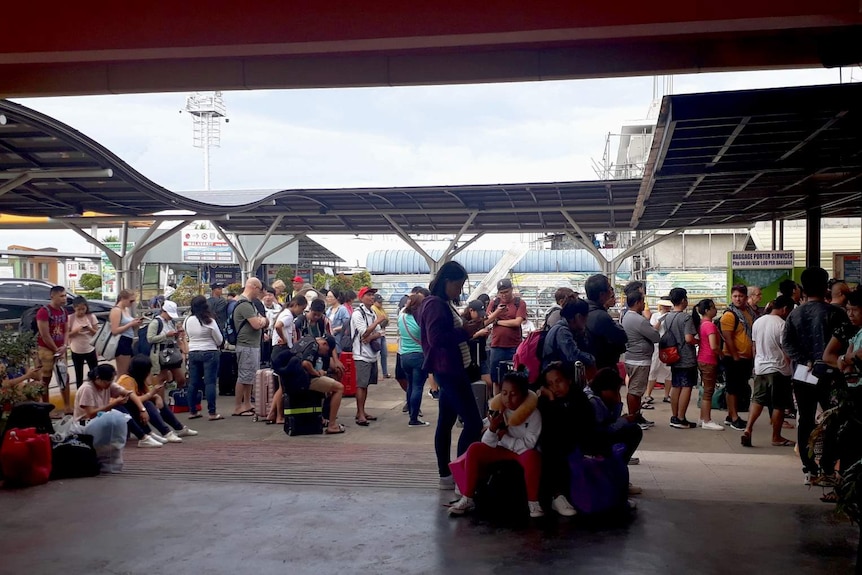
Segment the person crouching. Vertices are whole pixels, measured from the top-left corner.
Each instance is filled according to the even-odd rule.
[[[449,508],[449,515],[461,515],[475,508],[473,497],[478,482],[484,468],[493,463],[508,460],[518,461],[524,470],[530,517],[542,517],[544,513],[538,501],[541,475],[541,456],[535,448],[541,433],[542,426],[540,413],[534,408],[527,418],[518,425],[507,425],[511,418],[527,398],[529,393],[527,377],[519,373],[510,373],[503,377],[501,389],[501,399],[505,410],[490,413],[489,425],[480,442],[473,443],[466,451],[464,461],[466,472],[464,479],[458,482],[458,487],[463,497]],[[459,462],[452,462],[450,466],[458,465]]]

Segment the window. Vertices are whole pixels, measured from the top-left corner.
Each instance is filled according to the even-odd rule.
[[[0,284],[0,298],[17,299],[27,299],[26,288],[23,283],[17,282],[4,282]]]
[[[40,273],[38,277],[39,279],[48,280],[49,278],[49,267],[47,263],[40,263],[39,266]]]

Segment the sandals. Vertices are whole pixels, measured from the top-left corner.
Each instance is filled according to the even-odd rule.
[[[198,419],[203,417],[202,414],[198,413],[196,413],[189,416],[189,420]]]
[[[832,491],[825,494],[819,499],[825,503],[829,503],[838,504],[838,497],[836,491]]]
[[[365,427],[370,426],[370,422],[367,420],[360,420],[356,419],[355,421],[356,425],[362,426]]]
[[[208,417],[209,422],[210,421],[215,421],[222,420],[225,418],[220,414],[215,414]]]
[[[777,447],[781,446],[788,447],[793,447],[796,445],[795,442],[785,439],[783,441],[775,442],[771,442],[772,446],[776,446]]]
[[[342,434],[346,432],[344,425],[340,424],[338,426],[339,429],[336,431],[331,430],[328,428],[324,429],[324,434],[330,435],[337,434]]]

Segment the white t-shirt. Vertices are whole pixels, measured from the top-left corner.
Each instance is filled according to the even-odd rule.
[[[223,341],[223,337],[217,323],[214,318],[209,324],[201,324],[196,316],[189,316],[184,323],[184,328],[188,337],[188,348],[189,352],[198,351],[215,351],[219,349]]]
[[[752,327],[752,339],[755,345],[756,353],[754,360],[754,375],[766,375],[772,373],[780,373],[787,376],[791,375],[791,366],[789,360],[783,351],[782,338],[785,322],[781,317],[770,314],[757,318]]]
[[[285,307],[272,324],[273,328],[272,335],[272,345],[282,345],[282,339],[275,327],[276,324],[280,322],[283,324],[283,331],[285,334],[287,347],[291,347],[295,340],[295,332],[294,317],[289,308]]]
[[[354,360],[363,361],[371,363],[376,362],[379,356],[379,352],[372,351],[370,344],[361,342],[361,339],[365,334],[369,326],[376,321],[377,317],[374,311],[364,306],[364,304],[359,304],[354,310],[351,320],[351,328],[354,332],[353,349]],[[374,331],[377,332],[382,331],[382,328],[378,325]]]

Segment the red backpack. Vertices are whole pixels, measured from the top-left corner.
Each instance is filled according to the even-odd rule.
[[[532,331],[519,345],[513,358],[514,367],[516,371],[525,371],[530,384],[534,384],[538,379],[541,372],[542,357],[545,339],[549,331],[546,329]]]

